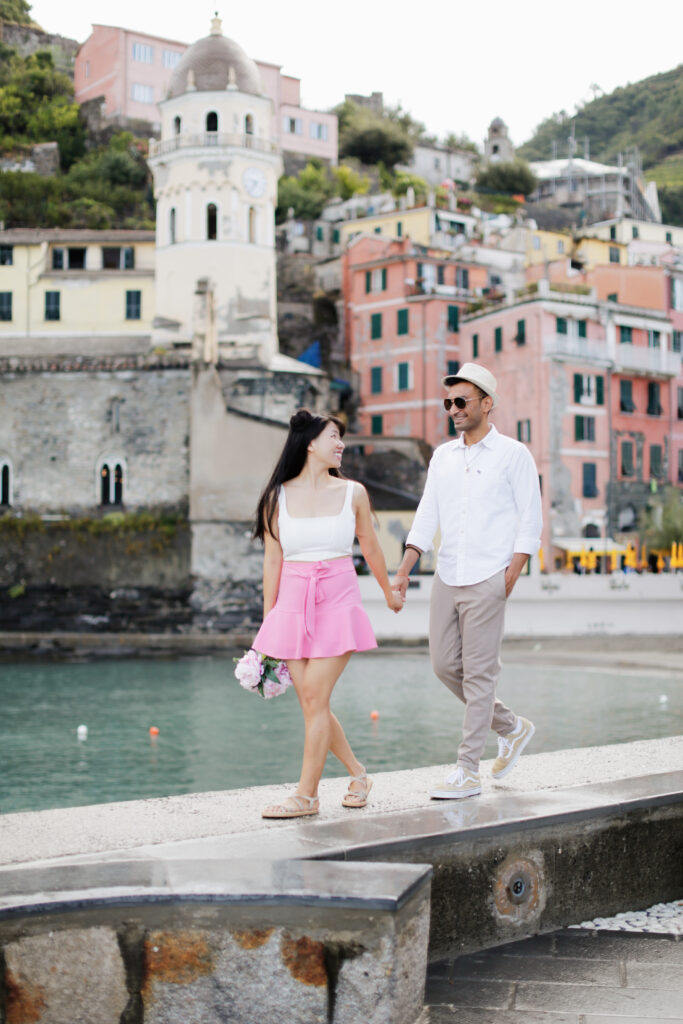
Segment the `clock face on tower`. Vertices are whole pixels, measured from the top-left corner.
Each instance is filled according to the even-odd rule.
[[[266,188],[266,178],[263,172],[257,167],[247,167],[243,174],[243,184],[248,195],[254,198],[258,198],[264,195]]]

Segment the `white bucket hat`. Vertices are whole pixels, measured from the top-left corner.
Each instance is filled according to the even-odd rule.
[[[457,373],[446,376],[441,380],[444,386],[449,387],[458,382],[469,382],[475,385],[493,399],[493,407],[497,405],[499,400],[496,390],[497,384],[496,379],[491,372],[484,367],[468,361],[460,367]]]

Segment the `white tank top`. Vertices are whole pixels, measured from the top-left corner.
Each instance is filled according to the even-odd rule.
[[[335,515],[308,517],[291,517],[287,510],[284,487],[280,486],[278,517],[279,538],[285,560],[308,562],[327,560],[351,555],[353,542],[355,535],[355,517],[352,506],[353,490],[353,481],[348,481],[344,503],[341,512]]]

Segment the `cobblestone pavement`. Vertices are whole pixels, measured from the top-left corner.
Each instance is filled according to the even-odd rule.
[[[548,935],[538,936],[475,954],[465,955],[429,965],[424,1010],[419,1024],[620,1024],[654,1024],[658,1022],[683,1022],[683,900],[605,919],[600,918]]]

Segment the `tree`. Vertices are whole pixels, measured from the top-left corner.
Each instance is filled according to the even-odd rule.
[[[644,539],[651,549],[670,550],[672,543],[683,543],[683,497],[679,489],[673,486],[668,486],[663,493],[663,500],[651,505],[641,514],[640,525]]]
[[[332,168],[332,173],[336,181],[336,189],[337,193],[343,200],[347,200],[358,194],[359,195],[367,193],[370,185],[370,180],[368,176],[359,174],[347,165],[342,164]]]
[[[475,188],[497,193],[520,194],[526,196],[533,192],[538,183],[536,178],[527,163],[521,160],[516,160],[511,162],[490,164],[479,171],[476,178]]]
[[[334,194],[335,186],[328,176],[326,170],[316,161],[310,161],[297,176],[282,176],[278,183],[278,203],[276,211],[276,222],[281,223],[286,219],[289,209],[293,209],[294,217],[312,220],[318,218],[330,197]]]
[[[469,151],[475,154],[479,153],[477,145],[468,137],[466,133],[457,133],[451,132],[443,139],[443,144],[447,149],[462,150]]]
[[[339,140],[339,153],[341,157],[357,157],[363,164],[374,165],[381,161],[389,168],[393,168],[395,164],[409,162],[413,152],[413,143],[402,124],[386,116],[378,115],[367,108],[346,101],[335,110],[339,118],[340,135]]]
[[[0,0],[0,21],[6,21],[11,23],[24,24],[31,24],[32,20],[30,16],[31,5],[25,0]]]

